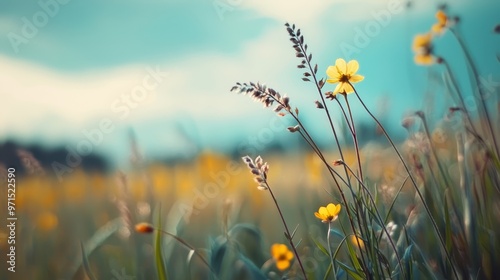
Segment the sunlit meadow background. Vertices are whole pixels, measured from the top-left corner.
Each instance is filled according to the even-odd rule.
[[[261,265],[271,258],[269,247],[275,243],[287,243],[280,220],[270,197],[258,189],[240,157],[262,155],[270,166],[269,179],[291,229],[298,225],[296,239],[303,239],[298,251],[304,255],[306,267],[317,279],[322,279],[329,261],[313,244],[312,237],[324,243],[325,225],[313,216],[318,207],[333,201],[333,183],[322,163],[296,134],[290,134],[286,128],[294,123],[229,90],[237,82],[262,82],[290,96],[312,134],[333,163],[338,157],[326,120],[313,104],[318,98],[311,84],[304,83],[284,23],[294,23],[300,27],[319,67],[319,77],[337,58],[356,59],[365,78],[356,88],[402,150],[409,151],[421,149],[419,124],[407,131],[400,124],[415,111],[424,111],[431,128],[432,142],[444,158],[456,156],[454,131],[445,118],[452,103],[442,82],[442,69],[436,66],[423,67],[415,64],[412,44],[415,34],[427,32],[435,20],[435,13],[441,4],[448,4],[449,13],[460,17],[461,31],[480,72],[481,86],[491,94],[488,101],[494,114],[494,127],[498,130],[498,111],[500,35],[493,30],[500,23],[498,2],[493,0],[436,2],[384,0],[368,1],[250,1],[203,0],[183,1],[97,1],[63,0],[20,1],[9,0],[0,2],[0,163],[3,180],[9,167],[16,167],[16,273],[7,272],[8,230],[0,225],[0,279],[87,279],[82,262],[82,243],[88,254],[88,267],[98,279],[153,279],[157,278],[152,236],[134,233],[133,225],[142,221],[157,224],[158,214],[162,219],[163,229],[179,236],[197,248],[209,248],[212,241],[234,226],[243,223],[261,231],[261,235],[241,237],[252,244],[252,256]],[[388,203],[407,177],[378,128],[358,104],[353,104],[366,177],[381,200]],[[188,250],[165,236],[164,251],[168,272],[172,279],[198,279],[199,268],[187,265]],[[457,76],[460,86],[468,86],[467,71],[457,44],[447,33],[435,40],[435,51],[447,57]],[[347,164],[356,169],[356,156],[340,112],[333,112],[334,122],[339,128]],[[414,195],[410,187],[403,189],[394,211],[404,217],[413,207]],[[6,223],[6,180],[1,181],[0,223]],[[472,110],[478,105],[466,97],[466,105]],[[449,165],[449,173],[457,172],[457,165]]]

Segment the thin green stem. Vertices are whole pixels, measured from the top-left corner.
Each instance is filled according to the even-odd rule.
[[[441,57],[443,66],[444,65],[447,72],[449,76],[451,83],[452,84],[457,95],[459,97],[460,105],[467,118],[467,120],[471,128],[474,132],[474,134],[478,134],[472,121],[469,113],[466,108],[464,98],[462,93],[459,87],[453,72],[452,71],[447,61],[442,58]]]
[[[353,192],[351,186],[329,165],[321,151],[317,146],[315,142],[305,127],[300,120],[297,115],[295,115],[291,109],[287,110],[290,114],[297,122],[304,134],[301,133],[302,137],[305,134],[310,141],[305,140],[310,144],[313,149],[317,154],[328,169],[331,176],[334,180],[341,196],[343,202],[347,210],[347,214],[350,222],[351,228],[354,232],[356,232],[355,228],[355,224],[353,219],[352,214],[348,206],[348,203],[344,192],[338,183],[337,179],[335,175],[339,177],[346,184],[349,189]],[[268,95],[275,101],[281,105],[285,107],[278,99],[271,95]],[[366,266],[363,253],[361,259],[364,265]],[[267,94],[264,91],[263,94]],[[358,216],[359,223],[360,221]],[[306,137],[303,138],[306,139]],[[345,175],[348,176],[348,174]]]
[[[173,234],[168,232],[161,229],[156,228],[154,229],[166,235],[171,237],[183,245],[190,250],[194,252],[200,259],[210,270],[213,274],[213,275],[217,277],[215,272],[213,269],[204,257],[192,246],[191,245],[181,238]]]
[[[351,133],[351,134],[354,133],[348,118],[345,110],[342,105],[338,99],[339,98],[335,98],[335,99],[337,102],[343,114],[344,118],[345,119]]]
[[[358,166],[361,182],[363,182],[363,175],[360,157],[360,153],[359,148],[357,135],[355,126],[353,118],[352,113],[347,96],[347,94],[343,94],[345,98],[349,114],[352,126],[352,135],[356,153]]]
[[[310,72],[312,75],[317,91],[319,95],[329,122],[329,124],[336,142],[338,150],[342,160],[344,160],[344,158],[343,154],[337,134],[327,105],[324,98],[321,88],[317,79],[316,74],[309,60],[310,59],[306,59],[306,62]],[[306,50],[302,44],[299,44],[301,51],[305,54],[306,54]],[[347,177],[347,170],[345,170],[346,175]]]
[[[334,278],[335,279],[337,279],[337,277],[335,263],[332,253],[330,239],[331,233],[330,235],[331,229],[331,222],[329,222],[328,225],[327,242],[328,251],[330,256],[331,266],[332,264],[332,270]]]
[[[418,187],[415,179],[404,159],[394,143],[383,126],[367,107],[360,97],[355,88],[354,90],[356,95],[358,99],[366,111],[371,117],[380,127],[389,142],[401,161],[405,169],[411,180],[415,190],[425,209],[427,214],[429,217],[443,249],[446,255],[448,261],[449,261],[453,271],[453,273],[456,279],[459,279],[458,274],[454,265],[450,254],[447,248],[446,249],[446,244],[439,230],[439,228],[421,192]]]
[[[336,175],[343,181],[350,190],[354,198],[355,196],[354,192],[351,187],[329,164],[324,157],[320,149],[316,145],[314,141],[310,135],[304,127],[298,117],[291,112],[290,113],[297,122],[306,135],[310,140],[316,149],[313,148],[322,161],[328,169],[337,186],[339,192],[341,196],[343,202],[346,208],[352,231],[356,232],[355,228],[355,224],[353,219],[352,214],[348,206],[348,203],[344,193],[337,180],[335,176]],[[358,224],[358,226],[361,230],[361,220],[359,214],[359,210],[356,213]],[[365,265],[364,253],[361,251],[362,261],[363,265]],[[301,134],[304,138],[309,143],[302,133]],[[345,175],[348,177],[348,174]],[[347,169],[346,170],[347,173]]]
[[[359,177],[355,175],[353,171],[344,161],[342,165],[346,166],[351,173],[363,188],[365,192],[369,198],[372,204],[378,219],[381,227],[388,237],[389,242],[391,246],[395,253],[399,265],[403,276],[404,278],[405,274],[402,264],[401,259],[397,250],[396,246],[393,241],[386,227],[385,221],[382,217],[380,213],[372,195],[364,183]]]
[[[293,241],[293,239],[283,215],[280,207],[274,195],[270,186],[266,180],[265,182],[266,186],[269,191],[272,198],[277,209],[285,229],[286,233],[286,237],[288,240],[292,249],[293,250],[300,267],[305,280],[307,280],[307,276],[301,260]]]
[[[320,85],[316,76],[316,72],[313,68],[309,59],[306,59],[306,63],[313,78],[315,86],[320,97],[332,132],[342,161],[345,160],[338,136],[330,114],[329,110],[322,92],[322,86],[326,81]],[[344,169],[345,174],[349,189],[354,197],[354,194],[350,185],[350,180],[348,174],[347,169]],[[306,50],[301,42],[299,46],[302,52],[306,55]]]
[[[354,122],[351,113],[351,120],[349,120],[349,119],[344,108],[337,97],[333,98],[335,99],[337,103],[343,114],[345,120],[350,132],[353,136],[353,138],[356,133],[354,129],[353,130],[354,124]],[[356,215],[358,222],[358,226],[362,235],[364,234],[363,225],[362,227],[362,222],[366,223],[366,219],[362,218],[363,217],[361,212],[362,208],[358,207],[358,211],[356,211]],[[357,149],[356,151],[358,158],[358,165],[361,171],[361,167],[359,159],[359,154]],[[351,191],[353,198],[356,198],[356,194],[354,192],[351,187]],[[346,176],[349,178],[347,171],[347,166],[343,165],[344,170],[346,170]],[[343,158],[341,162],[345,162]],[[358,206],[357,202],[354,205]],[[364,256],[362,251],[362,256]],[[356,140],[353,142],[357,142]]]
[[[484,93],[479,81],[479,75],[476,67],[474,63],[471,55],[462,38],[458,33],[456,29],[450,28],[451,33],[453,34],[461,48],[464,53],[469,68],[472,72],[472,77],[476,86],[477,86],[477,90],[478,96],[476,96],[479,100],[485,115],[487,126],[492,138],[494,149],[497,156],[500,156],[499,149],[497,145],[496,136],[493,128],[488,110],[484,99],[486,95]],[[474,94],[477,91],[473,90]],[[473,87],[472,83],[470,87]]]
[[[421,114],[423,115],[416,114],[421,118],[425,133],[427,138],[429,142],[431,153],[445,182],[447,188],[451,186],[447,175],[444,171],[444,169],[441,163],[438,158],[437,154],[434,147],[430,142],[431,138],[428,126],[425,115]]]

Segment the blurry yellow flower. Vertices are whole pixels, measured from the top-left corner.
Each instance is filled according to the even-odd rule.
[[[331,203],[324,207],[320,207],[318,211],[314,213],[317,218],[322,220],[323,223],[328,223],[334,221],[338,218],[338,214],[340,213],[341,209],[341,204],[336,205],[332,203]]]
[[[442,10],[438,10],[437,14],[436,12],[436,17],[438,22],[433,25],[432,27],[432,31],[437,34],[442,34],[445,30],[448,24],[448,18],[446,14]]]
[[[58,224],[58,219],[56,215],[55,215],[51,212],[44,212],[40,214],[39,214],[36,221],[37,226],[40,230],[44,232],[48,232],[55,228]]]
[[[352,235],[351,237],[351,241],[355,246],[361,248],[359,249],[364,249],[365,245],[363,240],[359,237],[355,235]]]
[[[347,63],[344,59],[337,59],[335,65],[336,66],[329,66],[326,71],[329,78],[325,81],[334,84],[339,82],[332,94],[343,93],[348,94],[354,92],[353,87],[348,83],[354,83],[362,81],[364,77],[356,73],[359,68],[359,64],[356,60],[352,60]]]
[[[291,260],[293,260],[294,256],[293,254],[288,248],[285,244],[273,244],[271,247],[271,254],[276,264],[276,267],[281,271],[283,271],[289,268]]]
[[[429,65],[434,63],[434,58],[432,54],[432,37],[431,33],[428,33],[424,34],[417,34],[414,38],[413,44],[412,48],[415,53],[415,58],[414,56],[415,63],[423,65]]]

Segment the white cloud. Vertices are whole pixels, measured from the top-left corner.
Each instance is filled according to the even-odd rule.
[[[247,1],[243,1],[242,8],[254,10],[260,14],[267,17],[273,18],[280,21],[286,21],[295,22],[303,24],[312,20],[315,20],[324,10],[332,5],[332,1],[318,0],[310,0],[306,1],[302,0],[292,1],[279,1],[257,0]]]
[[[0,56],[0,72],[9,74],[0,76],[0,82],[2,94],[1,113],[4,117],[0,118],[0,135],[27,138],[40,137],[50,140],[71,138],[73,133],[78,138],[82,129],[91,129],[97,126],[99,119],[108,118],[123,126],[139,126],[144,123],[161,119],[167,120],[179,115],[189,115],[197,122],[203,123],[212,120],[227,120],[247,116],[263,110],[259,104],[252,104],[250,99],[228,91],[238,81],[286,81],[282,74],[285,69],[296,64],[286,33],[282,27],[271,29],[263,36],[247,45],[239,55],[210,54],[196,54],[175,64],[163,64],[158,66],[138,65],[129,65],[111,69],[97,70],[81,73],[68,73],[42,67],[33,63]],[[144,77],[148,75],[147,67],[154,68],[159,67],[161,71],[168,72],[169,76],[150,92],[145,100],[138,102],[136,108],[128,107],[129,113],[126,117],[113,108],[113,104],[126,105],[121,96],[130,96],[135,86],[141,85]]]
[[[0,135],[27,135],[44,130],[58,131],[60,133],[68,132],[83,125],[97,115],[109,115],[111,102],[122,94],[130,91],[133,86],[146,74],[145,66],[135,65],[114,69],[84,73],[62,73],[27,62],[13,59],[0,55],[0,72],[5,74],[0,76],[0,82],[2,93],[2,114],[7,117],[0,118]],[[60,126],[59,130],[53,126]]]
[[[311,23],[317,23],[326,17],[330,16],[336,21],[341,21],[347,23],[368,20],[372,18],[372,13],[387,10],[389,6],[397,6],[405,9],[408,2],[411,4],[411,13],[420,15],[429,13],[436,9],[439,4],[431,0],[418,1],[400,0],[306,0],[288,1],[248,0],[241,3],[242,8],[253,10],[263,16],[275,19],[283,22],[287,21],[296,23],[305,26]],[[474,1],[462,0],[458,0],[453,3],[452,7],[462,6],[468,4],[474,4]]]
[[[389,4],[394,5],[398,5],[405,6],[406,0],[318,0],[278,1],[256,0],[254,1],[246,1],[241,5],[245,8],[253,10],[263,16],[272,18],[281,21],[285,21],[294,22],[303,26],[312,23],[317,23],[328,16],[340,21],[352,22],[367,19],[371,12],[386,9]]]
[[[178,64],[167,68],[173,74],[166,86],[166,94],[159,94],[157,105],[164,104],[169,104],[169,108],[173,110],[181,108],[188,110],[192,115],[200,117],[219,117],[224,118],[233,114],[237,114],[249,108],[247,112],[253,111],[252,106],[239,106],[244,104],[248,105],[248,98],[242,98],[230,93],[230,89],[237,81],[244,82],[253,81],[270,82],[283,78],[282,74],[285,68],[295,64],[293,53],[284,28],[278,27],[270,29],[258,39],[247,44],[238,55],[206,54],[194,55]]]

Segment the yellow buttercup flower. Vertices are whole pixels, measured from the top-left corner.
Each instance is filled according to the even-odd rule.
[[[432,36],[430,32],[425,34],[417,34],[414,38],[413,44],[412,48],[415,53],[415,58],[414,56],[415,63],[423,65],[429,65],[434,63],[434,57],[432,54]]]
[[[350,83],[356,83],[362,81],[364,77],[356,73],[359,68],[359,64],[356,60],[352,60],[347,63],[344,59],[337,59],[334,66],[329,66],[326,71],[329,78],[325,81],[333,84],[338,83],[338,84],[332,94],[343,93],[348,94],[354,92],[354,90]]]
[[[442,10],[438,10],[437,14],[436,12],[436,17],[438,22],[433,25],[432,27],[432,31],[437,34],[442,34],[445,30],[448,25],[448,18],[446,14]]]
[[[293,254],[288,248],[285,244],[273,244],[271,247],[271,254],[275,262],[278,269],[278,270],[283,271],[289,268],[292,260],[293,260],[294,256]]]
[[[351,241],[355,246],[361,248],[359,249],[364,249],[365,245],[363,240],[359,237],[355,235],[352,235],[350,239],[351,239]]]
[[[338,214],[340,213],[341,209],[341,204],[336,205],[332,203],[331,203],[324,207],[320,207],[318,211],[314,213],[317,218],[322,220],[323,223],[328,223],[334,221],[338,218]]]

